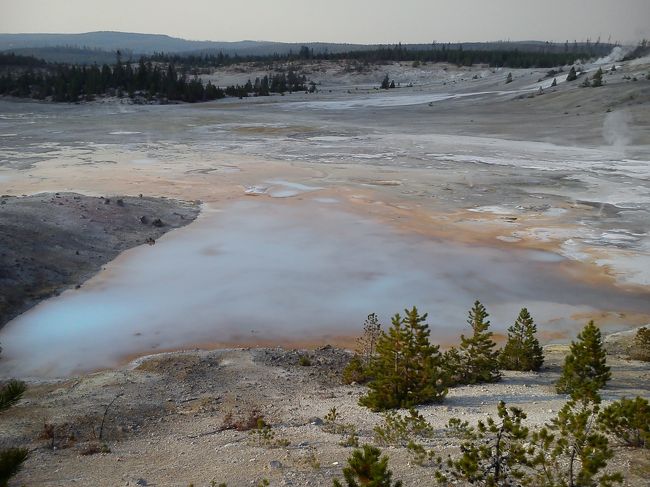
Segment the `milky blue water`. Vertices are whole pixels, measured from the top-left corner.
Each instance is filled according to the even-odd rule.
[[[365,315],[376,311],[386,324],[391,315],[415,304],[428,314],[434,340],[449,342],[465,330],[466,312],[475,299],[481,299],[492,314],[494,330],[503,330],[511,324],[521,306],[528,306],[542,330],[575,329],[584,323],[571,319],[572,314],[602,309],[650,311],[648,301],[641,297],[573,282],[562,270],[564,258],[552,253],[473,247],[406,234],[386,225],[345,211],[336,201],[320,202],[316,196],[298,203],[275,199],[253,199],[220,208],[206,207],[196,223],[167,234],[153,246],[143,246],[126,252],[83,286],[42,303],[0,329],[0,341],[4,349],[0,367],[0,376],[54,377],[116,365],[126,356],[209,343],[252,342],[269,338],[283,344],[309,339],[325,343],[334,335],[360,333]]]

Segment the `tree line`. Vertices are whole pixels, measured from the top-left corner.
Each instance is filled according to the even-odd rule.
[[[133,98],[140,96],[147,100],[166,101],[181,101],[190,103],[220,99],[229,96],[246,97],[251,95],[258,96],[267,96],[273,93],[281,93],[299,91],[315,91],[315,84],[308,85],[306,76],[300,75],[291,69],[286,72],[277,73],[250,81],[243,85],[234,85],[223,88],[216,86],[209,80],[206,84],[197,76],[188,75],[184,69],[178,69],[172,62],[165,66],[141,58],[138,64],[123,63],[118,52],[117,61],[112,67],[107,64],[101,66],[53,65],[28,57],[11,55],[0,57],[0,67],[5,63],[12,66],[29,67],[15,72],[8,71],[0,77],[0,94],[43,100],[47,99],[57,102],[75,102],[83,100],[89,101],[100,95],[126,96]],[[29,69],[36,66],[43,69]]]
[[[568,42],[563,48],[538,50],[513,48],[465,49],[462,44],[457,45],[447,44],[433,44],[429,49],[404,47],[401,43],[393,46],[383,46],[367,49],[338,52],[315,52],[307,46],[302,46],[297,53],[291,51],[287,54],[253,55],[244,56],[224,53],[182,54],[156,53],[146,58],[150,61],[175,64],[194,68],[219,67],[245,63],[258,63],[291,62],[312,60],[319,61],[332,61],[353,60],[366,63],[397,62],[405,61],[455,64],[461,66],[471,66],[475,64],[486,64],[492,67],[528,68],[535,67],[544,68],[572,64],[578,60],[588,59],[599,54],[604,54],[603,50],[589,46],[574,44],[570,48]]]

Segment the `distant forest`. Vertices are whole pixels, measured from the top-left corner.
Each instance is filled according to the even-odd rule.
[[[82,100],[90,101],[99,95],[127,96],[133,98],[140,96],[147,100],[168,101],[181,101],[190,103],[220,99],[229,96],[244,98],[250,95],[265,96],[275,93],[315,90],[313,82],[308,88],[306,76],[300,76],[290,69],[285,73],[278,73],[260,78],[242,85],[232,85],[223,89],[214,85],[210,82],[205,83],[196,76],[189,76],[183,72],[179,72],[173,63],[168,63],[165,67],[142,58],[136,66],[131,63],[123,63],[119,55],[116,63],[112,66],[105,64],[101,66],[53,65],[31,57],[19,56],[12,54],[0,54],[0,67],[23,67],[17,74],[8,70],[0,78],[0,94],[44,100],[49,99],[56,102],[76,102]]]
[[[492,67],[529,68],[548,68],[572,64],[578,60],[592,58],[597,53],[592,49],[587,49],[582,45],[567,45],[561,50],[554,49],[550,50],[489,49],[479,50],[471,49],[467,50],[460,45],[452,47],[445,44],[432,46],[428,49],[415,49],[404,47],[400,44],[394,46],[380,47],[372,49],[330,53],[326,52],[315,52],[307,46],[302,46],[297,53],[279,54],[259,56],[245,56],[225,54],[221,52],[217,54],[208,53],[198,54],[172,54],[158,53],[144,58],[150,61],[169,63],[196,68],[207,67],[218,67],[250,62],[257,63],[306,61],[310,60],[333,61],[350,60],[369,63],[411,61],[416,62],[449,63],[461,66],[471,66],[477,64],[485,64]]]
[[[139,62],[123,61],[118,50],[115,65],[102,65],[52,64],[34,57],[0,53],[0,94],[61,102],[76,102],[82,100],[92,100],[98,95],[126,96],[140,100],[196,102],[220,99],[226,97],[266,96],[277,92],[316,91],[316,85],[297,73],[291,68],[250,81],[243,85],[235,85],[222,88],[209,82],[205,83],[197,76],[199,70],[248,62],[271,64],[275,62],[289,63],[316,60],[353,61],[370,64],[385,62],[406,61],[420,63],[448,63],[464,66],[484,64],[494,67],[529,68],[549,68],[572,64],[581,59],[590,59],[591,54],[567,43],[563,49],[535,50],[501,49],[465,50],[462,45],[434,45],[425,50],[407,48],[400,45],[338,53],[316,52],[304,45],[297,53],[242,57],[237,55],[219,54],[178,55],[161,53],[139,58]]]

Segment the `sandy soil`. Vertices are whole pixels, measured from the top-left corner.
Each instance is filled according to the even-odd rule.
[[[265,477],[274,485],[328,485],[339,473],[352,449],[339,445],[344,436],[325,431],[320,421],[333,406],[341,413],[341,422],[355,425],[362,443],[373,442],[373,427],[381,422],[381,417],[356,404],[365,387],[340,385],[337,377],[349,353],[328,347],[315,350],[234,349],[205,352],[174,352],[140,359],[123,368],[52,383],[32,384],[23,401],[2,416],[3,442],[26,444],[31,448],[31,456],[13,485],[83,485],[114,486],[118,485],[207,486],[213,480],[234,485],[255,485]],[[441,455],[456,452],[457,440],[444,436],[444,426],[451,416],[474,422],[494,412],[499,399],[524,408],[528,415],[527,424],[532,427],[542,425],[556,414],[566,399],[554,393],[552,386],[557,377],[567,346],[546,347],[547,361],[541,373],[505,373],[502,383],[453,388],[443,404],[418,408],[438,433],[425,443]],[[603,392],[605,404],[623,396],[650,396],[650,364],[609,356],[614,378]],[[222,428],[229,413],[237,420],[256,410],[271,424],[277,440],[290,440],[290,446],[264,447],[253,444],[250,433]],[[647,474],[650,463],[647,453],[618,447],[611,467],[625,473],[627,486],[648,486]],[[406,448],[386,448],[395,475],[411,486],[431,485],[433,469],[413,465]],[[117,398],[107,413],[102,437],[111,452],[85,455],[90,446],[97,445],[100,425],[107,404]],[[310,356],[311,366],[299,366],[300,355]],[[55,436],[43,435],[44,424],[54,426]]]
[[[153,244],[155,240],[168,231],[188,224],[198,215],[198,205],[165,199],[144,197],[90,197],[72,193],[43,193],[24,197],[0,196],[0,249],[0,328],[11,319],[46,298],[58,294],[66,288],[81,284],[124,250],[147,242]]]

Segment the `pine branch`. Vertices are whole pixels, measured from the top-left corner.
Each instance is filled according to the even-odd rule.
[[[24,382],[11,379],[0,391],[0,412],[5,410],[9,408],[15,404],[21,399],[23,395],[26,390],[26,386]]]

